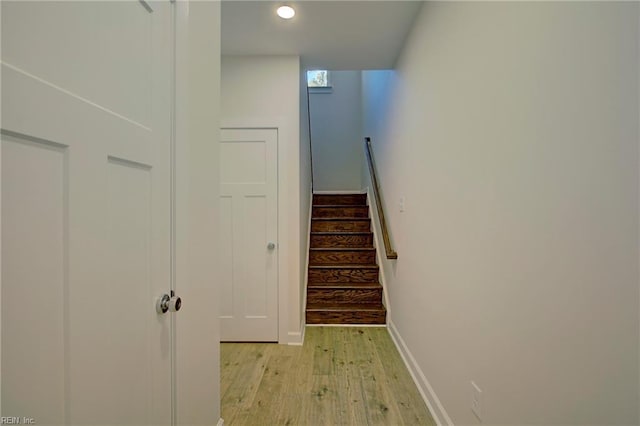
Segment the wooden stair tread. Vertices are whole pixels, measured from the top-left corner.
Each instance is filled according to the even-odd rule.
[[[312,207],[312,218],[319,218],[369,218],[369,210],[368,206],[360,205],[317,205]]]
[[[338,303],[334,304],[307,304],[307,311],[332,311],[336,312],[343,311],[386,311],[385,307],[381,303],[375,304],[367,304]]]
[[[339,264],[337,265],[309,265],[309,269],[378,269],[378,264],[351,264],[347,265],[343,264]]]
[[[372,251],[376,251],[376,248],[368,247],[311,247],[310,250],[315,251],[366,251],[370,252]]]
[[[308,284],[307,288],[312,289],[320,289],[335,290],[342,289],[346,290],[351,289],[377,289],[382,288],[381,283],[369,282],[351,282],[337,283],[333,282],[327,283],[321,283],[313,282]]]
[[[311,267],[320,266],[327,266],[331,269],[337,269],[335,268],[343,269],[347,269],[374,270],[379,268],[363,268],[362,264],[355,265],[348,260],[341,261],[337,260],[333,260],[330,262],[324,262],[324,263],[320,260],[309,263]],[[366,266],[371,266],[376,265],[374,261],[371,263]]]
[[[370,218],[358,217],[315,217],[311,219],[313,220],[311,221],[370,221]]]
[[[343,282],[337,281],[330,282],[316,281],[312,281],[314,282],[309,282],[307,288],[310,289],[358,289],[356,290],[363,289],[367,290],[370,289],[374,290],[382,287],[379,282],[373,281],[365,281],[361,282],[353,281],[347,281]],[[372,287],[366,287],[366,285],[370,286]]]
[[[367,205],[367,193],[360,193],[358,194],[313,194],[313,205],[353,205],[358,206]]]
[[[341,236],[360,235],[364,235],[366,236],[371,235],[374,233],[371,231],[346,231],[342,232],[338,231],[312,231],[314,232],[310,232],[311,236]]]
[[[328,249],[351,248],[374,248],[374,238],[372,232],[348,230],[344,230],[336,231],[334,230],[330,232],[325,232],[321,231],[317,232],[311,232],[309,241],[310,245],[310,248],[324,248]],[[320,222],[315,225],[327,223],[325,222]],[[310,252],[313,253],[320,253],[318,252]]]
[[[313,204],[312,207],[327,208],[351,208],[358,207],[356,208],[368,207],[368,205],[364,204]]]

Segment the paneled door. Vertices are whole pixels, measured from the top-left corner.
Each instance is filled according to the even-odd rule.
[[[157,314],[156,299],[171,290],[171,154],[173,30],[172,23],[173,6],[168,0],[160,2],[125,1],[43,2],[2,1],[2,84],[1,201],[2,269],[1,415],[32,418],[38,424],[162,425],[172,423],[172,313]]]
[[[278,191],[277,176],[277,150],[278,134],[276,129],[222,129],[221,134],[221,190],[220,194],[222,251],[220,264],[222,268],[221,313],[221,341],[278,341],[278,285],[277,200]]]

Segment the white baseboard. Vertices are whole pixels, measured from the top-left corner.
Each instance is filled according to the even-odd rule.
[[[390,320],[388,321],[390,334],[421,395],[438,426],[448,425],[453,426],[454,424],[419,366],[403,340],[393,322]]]
[[[305,330],[305,329],[304,325],[303,325],[300,332],[289,332],[288,335],[288,345],[293,346],[302,346],[304,342]]]
[[[217,423],[217,426],[224,426],[224,419],[222,418],[220,418]]]
[[[330,195],[337,194],[342,195],[359,194],[363,194],[367,192],[363,190],[343,190],[325,191],[315,190],[314,189],[313,194],[318,194],[320,195],[325,194]]]

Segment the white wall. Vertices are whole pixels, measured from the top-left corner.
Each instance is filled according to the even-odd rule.
[[[311,93],[310,98],[311,124],[311,134],[313,158],[314,190],[324,191],[339,190],[362,190],[361,172],[363,160],[361,125],[361,71],[332,71],[330,75],[330,81],[333,87],[332,91],[328,93]]]
[[[302,195],[306,189],[301,188],[300,115],[300,75],[299,56],[223,56],[221,75],[221,105],[223,126],[269,126],[278,127],[279,195],[278,210],[279,242],[279,273],[280,287],[288,290],[279,294],[279,305],[289,308],[279,312],[279,339],[282,344],[299,339],[302,307],[300,303],[301,293],[301,231],[304,227],[299,221],[307,219],[301,217]],[[302,173],[308,173],[305,168]]]
[[[364,134],[372,136],[391,232],[400,259],[385,266],[393,323],[455,424],[479,424],[470,409],[472,379],[483,391],[483,424],[638,424],[639,291],[638,54],[638,3],[575,2],[559,3],[428,3],[424,6],[394,73],[365,72],[363,76]],[[406,212],[398,212],[398,198],[406,196]]]

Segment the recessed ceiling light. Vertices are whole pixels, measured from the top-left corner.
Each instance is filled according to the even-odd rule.
[[[282,6],[277,9],[277,13],[281,18],[286,19],[290,19],[294,17],[295,15],[295,11],[292,7],[288,6]]]

